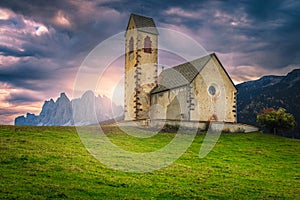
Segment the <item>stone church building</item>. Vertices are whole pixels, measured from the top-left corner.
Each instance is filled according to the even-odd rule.
[[[159,33],[152,18],[131,14],[125,35],[125,96],[124,101],[125,121],[144,120],[196,121],[200,122],[217,121],[235,123],[237,118],[236,113],[236,97],[237,89],[218,58],[215,53],[163,70],[158,76],[158,39]]]

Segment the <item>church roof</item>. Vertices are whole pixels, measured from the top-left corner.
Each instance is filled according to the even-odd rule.
[[[153,89],[151,93],[156,93],[182,86],[191,83],[194,79],[196,77],[211,58],[212,54],[197,59],[190,62],[187,62],[165,70],[160,73],[159,78],[159,86]]]
[[[132,13],[130,17],[131,20],[131,17],[134,21],[136,28],[140,31],[146,32],[158,35],[159,34],[153,19],[152,18],[139,15],[135,14]],[[128,26],[127,29],[128,31]],[[128,24],[129,26],[129,23]]]
[[[205,56],[192,61],[181,64],[165,70],[160,73],[159,78],[159,85],[151,91],[151,94],[157,93],[169,90],[175,88],[190,84],[201,71],[205,66],[208,62],[208,61],[214,57],[215,57],[220,64],[222,68],[224,68],[223,67],[219,60],[215,54],[216,53],[211,53],[213,54],[207,55]],[[224,71],[227,75],[234,87],[236,87],[235,86],[225,69],[224,70]]]

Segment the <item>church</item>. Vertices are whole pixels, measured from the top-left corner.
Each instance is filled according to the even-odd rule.
[[[125,35],[125,88],[124,107],[125,121],[150,121],[157,120],[206,122],[210,121],[236,123],[236,99],[237,89],[215,53],[210,54],[164,70],[158,76],[158,41],[159,33],[157,28],[153,19],[148,17],[131,14]]]

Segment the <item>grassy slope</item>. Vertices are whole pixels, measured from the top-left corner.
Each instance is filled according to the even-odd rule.
[[[128,173],[112,170],[107,168],[89,154],[82,144],[74,128],[66,127],[24,127],[0,126],[0,199],[9,198],[27,199],[66,198],[88,199],[93,198],[117,198],[126,199],[157,198],[184,199],[197,198],[268,199],[300,199],[300,140],[291,139],[257,133],[245,134],[223,134],[214,149],[209,155],[202,159],[197,156],[204,136],[199,135],[185,154],[169,167],[150,173],[142,174]],[[107,127],[108,135],[114,143],[129,149],[137,151],[146,151],[153,150],[158,146],[162,146],[172,139],[172,134],[160,134],[148,139],[139,139],[125,135],[115,128]]]

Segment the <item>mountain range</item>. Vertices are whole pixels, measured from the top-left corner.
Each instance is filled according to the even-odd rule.
[[[250,124],[254,125],[258,125],[256,121],[256,116],[262,109],[267,108],[273,108],[277,109],[280,107],[285,108],[287,112],[292,113],[298,125],[297,126],[294,131],[299,135],[300,129],[300,69],[295,69],[289,73],[285,76],[265,76],[257,80],[245,82],[237,85],[238,92],[237,97],[237,114],[238,122]]]
[[[15,119],[15,125],[43,126],[60,126],[83,125],[89,125],[94,124],[122,116],[123,110],[121,106],[118,106],[114,103],[106,96],[95,96],[92,91],[88,91],[83,94],[81,98],[71,100],[67,97],[65,93],[61,93],[59,98],[55,101],[52,99],[44,102],[42,109],[39,115],[28,113],[24,116],[20,116]]]
[[[295,133],[300,136],[300,69],[296,69],[284,76],[273,76],[275,75],[264,76],[257,80],[249,81],[236,85],[238,90],[237,99],[237,122],[254,125],[258,125],[256,121],[257,114],[264,108],[273,108],[277,109],[280,107],[285,108],[287,112],[293,114],[298,125],[295,129]],[[26,116],[20,116],[15,119],[15,125],[28,125],[51,126],[82,125],[86,125],[95,124],[115,118],[121,119],[123,112],[122,107],[116,105],[106,96],[98,96],[96,97],[92,91],[88,91],[83,94],[81,98],[71,100],[63,93],[61,93],[59,98],[55,101],[51,99],[45,102],[39,115],[27,113]]]

